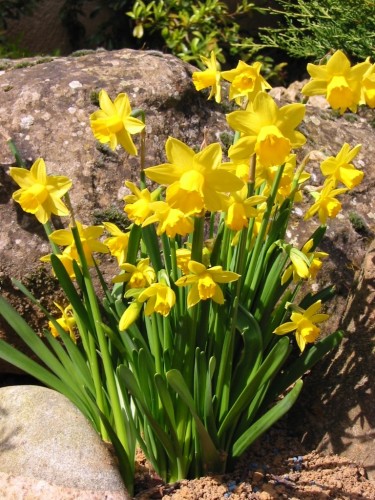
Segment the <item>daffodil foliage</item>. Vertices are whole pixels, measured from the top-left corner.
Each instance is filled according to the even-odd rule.
[[[81,410],[105,439],[113,443],[128,490],[133,490],[135,446],[141,447],[159,475],[168,482],[212,472],[224,472],[248,447],[293,405],[302,387],[301,376],[342,340],[340,331],[320,339],[320,326],[329,316],[323,309],[333,289],[305,293],[329,256],[317,248],[325,232],[327,221],[338,214],[342,206],[337,197],[358,186],[364,174],[352,164],[361,147],[345,144],[336,155],[325,158],[319,166],[325,183],[312,192],[313,202],[300,220],[292,208],[304,198],[303,185],[310,177],[308,156],[299,163],[296,155],[307,140],[299,128],[305,113],[305,105],[298,103],[279,106],[267,91],[270,87],[261,75],[260,63],[250,66],[240,61],[236,69],[220,73],[213,54],[210,59],[202,58],[208,69],[192,76],[197,89],[211,88],[209,96],[222,101],[221,79],[230,82],[229,95],[240,107],[227,115],[227,123],[234,131],[235,141],[224,158],[220,143],[204,141],[200,149],[171,136],[165,144],[165,163],[144,166],[144,134],[141,141],[140,182],[125,181],[124,211],[129,221],[128,229],[118,228],[111,220],[94,227],[77,220],[67,193],[73,183],[65,177],[48,175],[43,159],[37,159],[31,168],[12,167],[9,174],[20,187],[13,194],[14,201],[44,224],[52,246],[52,253],[41,258],[50,264],[66,295],[65,303],[56,304],[56,311],[45,311],[49,328],[44,331],[47,345],[4,300],[0,298],[0,312],[41,361],[40,365],[0,340],[0,356],[69,397]],[[371,103],[373,72],[368,61],[350,70],[339,52],[325,67],[308,66],[314,80],[303,89],[306,94],[327,93],[330,103],[341,110],[355,107],[358,98]],[[96,139],[114,149],[120,145],[130,154],[138,154],[131,135],[144,132],[146,125],[133,114],[127,94],[122,93],[112,101],[103,89],[99,97],[100,110],[93,112],[89,120]],[[295,225],[317,215],[315,231],[297,246],[286,237],[291,215]],[[100,272],[99,254],[106,254],[119,269],[109,283]],[[51,216],[71,216],[64,229],[53,230]],[[40,304],[20,283],[16,284],[30,299]]]

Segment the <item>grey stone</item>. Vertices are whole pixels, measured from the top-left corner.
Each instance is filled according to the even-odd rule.
[[[103,493],[107,491],[114,492],[123,499],[130,498],[127,494],[113,456],[84,416],[61,394],[46,388],[35,386],[14,386],[0,388],[0,472],[16,476],[22,476],[44,481],[54,486],[82,490],[89,490]]]

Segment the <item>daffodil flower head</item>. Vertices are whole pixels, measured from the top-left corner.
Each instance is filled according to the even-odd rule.
[[[106,231],[110,233],[111,237],[108,238],[103,241],[103,244],[107,246],[112,256],[116,257],[117,261],[119,265],[123,264],[126,261],[130,232],[124,232],[113,223],[109,222],[103,222],[103,226],[105,227]]]
[[[313,239],[309,239],[304,245],[301,250],[308,258],[310,262],[309,273],[309,279],[315,279],[318,272],[322,267],[323,263],[321,259],[327,258],[329,255],[328,253],[319,251],[311,252],[310,251],[314,244]]]
[[[372,64],[367,70],[364,75],[362,81],[362,92],[360,104],[367,104],[371,108],[375,108],[375,64]]]
[[[138,225],[142,225],[146,218],[152,214],[152,210],[150,206],[152,199],[150,191],[146,188],[140,190],[133,182],[129,181],[125,181],[125,184],[130,190],[133,194],[126,195],[124,198],[126,204],[124,210],[127,214],[130,220],[131,220]]]
[[[74,269],[74,265],[75,259],[68,253],[64,253],[56,255],[63,265],[66,271],[71,279],[75,279],[76,277]],[[44,256],[43,255],[40,259],[41,262],[46,262],[50,263],[51,261],[51,257],[52,253]],[[77,261],[77,266],[81,267],[79,263]]]
[[[349,190],[345,188],[334,189],[335,183],[332,179],[326,179],[326,180],[320,192],[312,192],[311,194],[315,199],[315,203],[305,212],[304,220],[307,220],[317,213],[321,224],[325,225],[328,218],[335,218],[341,210],[342,206],[340,202],[335,197]]]
[[[276,203],[280,205],[284,202],[284,200],[293,194],[293,201],[295,202],[302,201],[302,194],[300,190],[294,191],[294,186],[295,180],[299,186],[311,177],[310,173],[304,172],[298,173],[298,180],[296,181],[296,154],[291,154],[286,160],[276,195]],[[262,194],[265,196],[269,196],[277,172],[279,168],[278,166],[264,167],[259,163],[257,163],[256,174],[256,187],[260,187],[264,182],[266,183],[263,187]]]
[[[260,91],[256,96],[253,103],[245,110],[235,111],[227,115],[228,124],[235,130],[241,132],[242,136],[235,144],[230,147],[228,154],[232,162],[248,159],[255,153],[259,162],[266,167],[280,165],[284,163],[291,152],[292,148],[300,147],[305,143],[306,139],[303,134],[295,130],[302,120],[305,113],[305,106],[301,104],[289,104],[279,109],[270,95]]]
[[[142,303],[146,301],[145,314],[147,316],[155,312],[164,316],[168,316],[172,307],[175,305],[176,299],[174,291],[170,287],[164,283],[152,283],[150,286],[141,292],[137,300]]]
[[[302,88],[302,93],[306,96],[325,95],[331,107],[340,111],[341,115],[348,108],[355,113],[361,98],[361,82],[364,75],[371,65],[368,60],[351,67],[349,60],[342,51],[337,50],[329,59],[326,65],[316,65],[309,63],[307,66],[307,71],[313,79]]]
[[[308,258],[305,253],[295,248],[290,245],[286,245],[285,249],[287,249],[288,253],[291,263],[291,265],[287,267],[282,276],[281,281],[282,285],[287,282],[293,273],[293,281],[297,282],[301,279],[307,279],[310,274],[309,272],[310,262]]]
[[[189,270],[188,265],[191,259],[191,250],[186,248],[180,248],[176,250],[176,254],[177,266],[181,270],[184,275],[189,274]]]
[[[243,182],[232,173],[219,168],[222,161],[222,151],[219,143],[210,144],[197,154],[189,147],[177,139],[169,138],[166,143],[166,152],[169,163],[156,166],[145,169],[146,175],[152,180],[161,184],[169,186],[166,192],[166,201],[172,208],[176,208],[188,215],[201,215],[204,210],[215,211],[222,210],[225,206],[226,195],[224,193],[236,191],[242,188]]]
[[[250,101],[254,99],[256,94],[267,89],[271,89],[271,87],[268,83],[262,76],[260,72],[262,64],[256,61],[253,65],[249,65],[242,61],[239,61],[237,66],[234,70],[225,71],[221,73],[222,78],[230,82],[229,97],[230,100],[235,99],[238,105],[241,103],[242,98],[246,98]]]
[[[199,91],[209,87],[211,87],[211,90],[208,99],[214,97],[216,102],[219,103],[221,102],[221,88],[220,84],[221,76],[220,72],[218,69],[218,65],[214,51],[211,51],[209,59],[201,55],[201,59],[207,68],[206,70],[193,73],[192,77],[195,88]]]
[[[135,300],[131,302],[122,315],[119,322],[119,331],[123,331],[129,328],[138,318],[142,309],[143,305],[142,303],[135,299]]]
[[[325,258],[329,255],[324,252],[310,252],[310,251],[314,244],[313,239],[309,239],[304,245],[301,250],[296,249],[289,245],[285,247],[288,251],[291,263],[285,270],[281,279],[281,284],[284,285],[292,276],[295,283],[303,279],[315,279],[318,272],[321,268],[323,264],[321,259]]]
[[[351,150],[349,144],[345,143],[339,152],[335,157],[330,157],[324,160],[320,166],[322,173],[328,178],[333,180],[335,187],[338,182],[343,183],[347,188],[351,189],[358,185],[362,180],[364,176],[363,172],[357,169],[350,163],[360,151],[362,145],[357,145]]]
[[[76,343],[76,335],[75,330],[76,322],[73,313],[72,305],[70,304],[64,308],[58,304],[59,303],[54,302],[55,306],[59,309],[61,313],[61,317],[55,320],[65,332],[69,333],[72,340]],[[51,332],[54,337],[58,337],[59,333],[56,327],[51,320],[49,322],[49,327]]]
[[[107,246],[102,243],[99,239],[102,235],[104,231],[104,226],[87,226],[83,225],[78,221],[76,221],[76,225],[81,242],[87,265],[91,267],[94,265],[93,253],[101,253],[105,254],[109,253]],[[70,258],[79,262],[79,256],[70,225],[69,229],[63,229],[54,231],[49,237],[56,245],[66,247],[62,253],[69,256]]]
[[[143,222],[142,227],[155,222],[158,222],[157,233],[159,235],[166,233],[169,238],[174,238],[177,234],[183,236],[193,232],[194,228],[194,225],[191,217],[186,216],[180,209],[171,207],[167,202],[161,201],[157,201],[150,204],[150,208],[155,212]]]
[[[230,162],[222,163],[220,166],[221,169],[226,170],[233,173],[246,184],[249,182],[250,167],[250,163],[249,159],[245,159],[247,160],[240,160],[236,162]]]
[[[99,104],[101,109],[95,112],[90,115],[90,124],[94,135],[97,140],[102,143],[108,144],[113,151],[119,143],[130,155],[137,155],[137,150],[130,135],[141,132],[145,126],[143,122],[131,116],[131,108],[128,96],[124,93],[119,94],[113,102],[112,101],[105,90],[101,90],[99,94]]]
[[[211,299],[219,304],[224,304],[224,295],[218,283],[229,283],[237,280],[240,276],[239,274],[229,271],[223,271],[222,266],[216,266],[209,268],[198,262],[190,260],[188,267],[191,274],[183,276],[176,281],[176,286],[185,286],[192,285],[188,295],[187,301],[188,307],[192,307],[201,300],[206,300]]]
[[[119,283],[123,282],[127,283],[126,290],[136,288],[136,289],[145,288],[149,286],[156,281],[156,274],[154,269],[149,265],[150,261],[149,257],[144,259],[142,259],[135,265],[129,263],[125,263],[120,266],[121,269],[125,271],[125,273],[120,274],[111,280],[115,283]]]
[[[249,219],[258,217],[258,211],[256,206],[267,200],[267,198],[263,196],[258,196],[247,197],[247,186],[244,186],[244,188],[238,192],[231,195],[229,199],[225,221],[227,226],[232,230],[239,231],[245,227],[248,227]]]
[[[46,167],[43,159],[39,158],[34,163],[29,170],[18,167],[11,167],[9,172],[11,177],[21,188],[13,193],[12,198],[21,205],[22,209],[26,212],[34,214],[37,219],[41,224],[45,224],[53,214],[60,216],[69,216],[69,211],[65,204],[60,199],[65,195],[72,185],[72,181],[68,178],[63,176],[48,176],[46,172]]]
[[[319,300],[313,304],[306,310],[304,310],[297,306],[289,305],[293,311],[291,315],[290,322],[286,322],[275,329],[273,333],[279,335],[283,335],[295,331],[296,340],[301,352],[303,352],[307,343],[314,343],[320,334],[320,328],[315,325],[325,321],[329,318],[329,315],[320,313],[319,312],[321,308],[321,300]]]

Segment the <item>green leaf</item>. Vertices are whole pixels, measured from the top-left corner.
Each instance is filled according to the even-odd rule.
[[[81,298],[80,298],[70,277],[62,263],[58,257],[54,255],[51,255],[51,263],[58,280],[74,310],[81,320],[87,327],[91,324],[88,315]]]
[[[133,494],[134,486],[135,451],[135,446],[133,446],[130,452],[127,452],[118,437],[112,425],[107,417],[99,408],[96,403],[96,401],[90,400],[92,411],[96,413],[101,420],[107,432],[115,451],[121,476],[127,489],[129,494]]]
[[[93,418],[81,396],[79,396],[76,392],[72,391],[68,384],[67,384],[58,377],[45,368],[34,361],[27,356],[8,344],[4,341],[0,339],[0,358],[20,369],[40,381],[47,386],[59,392],[64,395],[77,406],[84,415],[95,424],[95,420]]]
[[[271,351],[254,376],[250,379],[241,393],[227,414],[220,427],[218,433],[220,439],[224,436],[224,432],[229,428],[235,424],[243,411],[249,406],[254,396],[261,387],[271,379],[273,378],[285,361],[291,350],[291,346],[289,344],[289,339],[286,337],[282,337],[277,343]]]
[[[160,425],[151,413],[144,399],[142,391],[130,369],[124,365],[120,365],[117,370],[119,380],[123,382],[137,403],[147,419],[148,423],[149,424],[171,460],[175,460],[176,456],[176,451],[173,446],[170,436],[162,429]]]
[[[290,365],[274,381],[270,389],[270,397],[275,397],[283,392],[298,379],[309,370],[329,352],[340,344],[344,336],[343,331],[336,331],[309,347]]]
[[[52,336],[48,330],[44,330],[44,334],[48,341],[51,347],[54,351],[67,371],[72,374],[76,371],[78,371],[84,383],[90,390],[94,394],[95,391],[91,374],[85,359],[77,346],[70,337],[61,327],[57,322],[53,315],[49,313],[29,290],[20,282],[18,280],[12,279],[12,283],[44,313],[49,320],[53,322],[55,327],[59,331],[61,340],[66,348],[68,355],[63,349],[59,341],[58,341]],[[74,385],[72,380],[72,386]]]
[[[183,402],[187,405],[194,420],[197,432],[200,440],[201,452],[203,458],[204,470],[207,471],[219,471],[222,469],[223,459],[219,451],[215,446],[208,431],[204,426],[197,413],[194,401],[185,382],[181,373],[177,369],[173,369],[166,373],[167,381],[181,398]],[[197,449],[195,453],[199,453]]]
[[[63,366],[59,360],[49,349],[36,333],[10,304],[1,297],[0,298],[0,313],[15,332],[25,343],[50,370],[63,380],[65,378],[69,378]]]
[[[240,394],[244,386],[250,379],[253,373],[257,371],[262,361],[263,354],[263,346],[262,333],[258,323],[250,312],[247,311],[240,305],[238,309],[237,324],[237,328],[241,333],[244,345],[242,351],[240,359],[235,370],[232,386],[233,387],[231,401],[234,401]]]
[[[232,452],[232,457],[239,457],[248,449],[250,445],[266,431],[286,413],[288,412],[295,402],[302,388],[303,384],[302,380],[298,380],[292,390],[279,402],[259,419],[237,439],[233,445]]]
[[[217,438],[217,428],[214,413],[213,400],[212,381],[215,369],[216,361],[214,357],[211,357],[209,361],[209,367],[206,374],[205,392],[204,409],[204,423],[206,428],[211,430],[210,434],[214,442],[216,449],[219,446]]]

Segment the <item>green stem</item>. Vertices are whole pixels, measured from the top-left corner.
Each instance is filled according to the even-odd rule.
[[[53,229],[50,220],[48,220],[43,226],[49,241],[52,251],[55,255],[61,255],[61,251],[58,246],[54,243],[50,237],[50,236],[53,232]]]
[[[129,448],[119,397],[117,390],[115,377],[107,342],[104,331],[102,327],[102,320],[97,299],[85,256],[77,226],[73,226],[72,231],[74,239],[80,259],[81,266],[88,297],[88,306],[92,314],[100,353],[103,364],[110,405],[113,415],[115,425],[116,433],[130,459],[131,455]],[[99,400],[98,405],[105,415],[105,405],[102,391],[99,391]],[[108,440],[108,435],[105,430],[105,436]]]
[[[191,260],[196,261],[202,263],[202,254],[204,239],[204,216],[198,216],[194,218],[194,228],[192,244],[191,256]]]
[[[21,167],[25,167],[26,165],[21,156],[18,149],[11,138],[10,137],[7,141],[8,146],[15,159],[18,166]]]
[[[260,255],[264,244],[265,237],[267,233],[268,224],[272,213],[274,202],[281,179],[284,170],[285,164],[278,169],[269,197],[267,200],[267,205],[262,221],[251,256],[250,261],[245,279],[243,292],[242,301],[250,305],[253,299],[260,277],[260,273],[255,271],[262,268],[262,267],[259,261]]]

